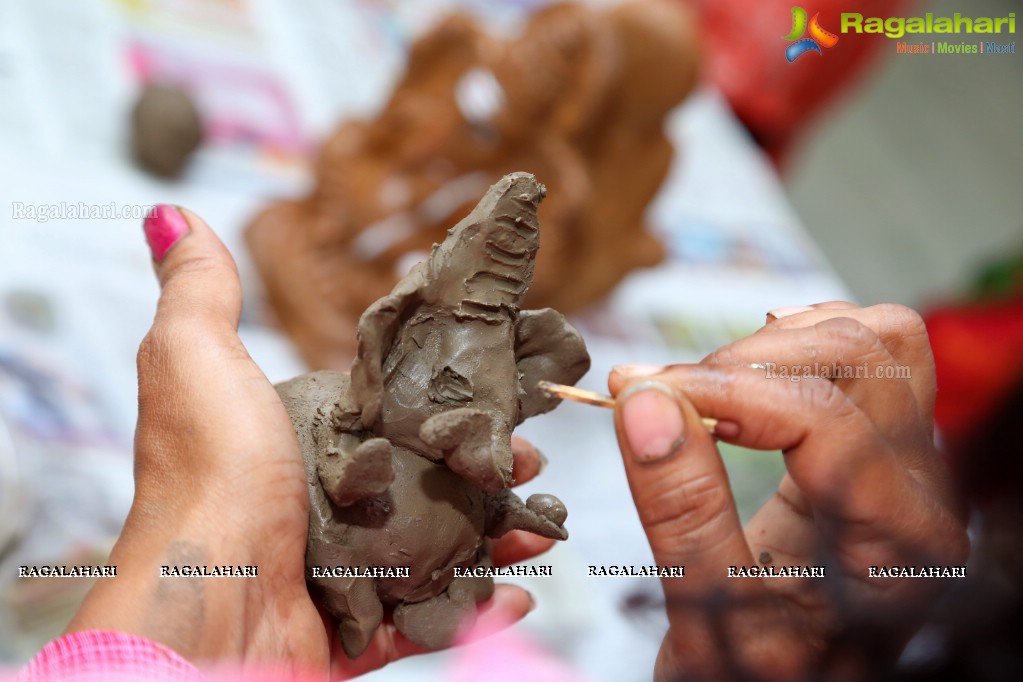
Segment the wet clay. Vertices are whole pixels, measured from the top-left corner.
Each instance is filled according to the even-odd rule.
[[[187,92],[175,86],[152,84],[145,87],[136,104],[132,116],[132,149],[136,162],[145,170],[158,176],[172,178],[181,174],[193,152],[200,146],[203,136],[202,123],[195,103]]]
[[[630,270],[655,265],[664,257],[661,242],[647,230],[644,215],[671,167],[674,151],[664,131],[665,117],[689,94],[697,74],[695,28],[681,1],[647,0],[599,8],[578,4],[554,4],[532,14],[518,37],[495,37],[468,16],[454,15],[442,21],[412,45],[406,70],[383,109],[371,120],[347,120],[322,146],[315,167],[315,187],[307,198],[274,203],[250,224],[246,237],[273,313],[313,368],[347,369],[355,352],[352,330],[361,311],[387,292],[404,273],[408,254],[428,251],[450,225],[468,212],[488,186],[508,172],[527,167],[546,182],[552,193],[541,209],[545,243],[525,305],[574,312],[604,297]]]
[[[573,385],[590,367],[582,336],[555,310],[519,310],[532,278],[540,241],[537,209],[546,191],[529,173],[513,173],[492,186],[472,212],[448,232],[447,237],[390,292],[367,308],[358,324],[357,356],[349,375],[325,370],[299,377],[276,387],[297,430],[305,461],[311,504],[306,562],[312,591],[338,622],[343,649],[353,658],[363,652],[387,613],[406,638],[431,650],[449,645],[459,629],[473,622],[477,603],[493,594],[491,577],[455,577],[455,570],[490,565],[488,538],[496,538],[515,528],[557,539],[567,539],[565,506],[553,495],[533,495],[525,503],[512,492],[511,430],[526,418],[553,409],[559,401],[536,388],[541,379]],[[314,568],[333,567],[408,567],[409,577],[314,577]]]

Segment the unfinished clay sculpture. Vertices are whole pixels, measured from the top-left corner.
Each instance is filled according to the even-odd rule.
[[[145,170],[158,176],[172,178],[181,175],[193,153],[200,146],[203,136],[203,126],[196,104],[188,92],[177,86],[151,83],[144,88],[132,112],[132,149],[136,162]]]
[[[526,304],[573,312],[605,296],[630,270],[655,265],[664,257],[661,242],[648,230],[643,216],[671,167],[674,150],[665,132],[665,117],[690,93],[697,71],[695,32],[684,3],[674,0],[644,0],[596,7],[590,4],[556,3],[535,11],[517,37],[493,36],[474,19],[459,14],[445,18],[412,45],[406,71],[380,113],[370,120],[348,120],[324,143],[315,166],[315,187],[306,198],[273,203],[255,219],[245,235],[273,312],[313,368],[347,369],[354,351],[353,329],[358,315],[403,276],[409,254],[429,249],[492,183],[508,172],[527,167],[546,181],[552,196],[541,208],[545,242]]]
[[[362,315],[358,328],[358,353],[350,375],[320,370],[277,386],[296,428],[305,459],[311,504],[307,560],[311,587],[338,622],[345,653],[354,658],[364,650],[388,610],[399,630],[411,641],[432,649],[450,644],[458,629],[474,619],[476,603],[493,593],[492,577],[455,576],[455,570],[490,565],[487,538],[496,538],[513,529],[524,529],[550,538],[565,539],[566,508],[555,496],[534,494],[524,503],[508,488],[512,483],[511,430],[524,419],[553,409],[559,401],[536,388],[540,379],[573,385],[589,368],[589,358],[581,337],[556,310],[519,310],[531,281],[539,242],[537,208],[546,191],[531,174],[515,173],[500,180],[432,253]],[[336,567],[407,567],[409,577],[337,575]]]

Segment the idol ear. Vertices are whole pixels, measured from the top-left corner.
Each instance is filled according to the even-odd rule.
[[[390,294],[378,300],[365,310],[358,323],[356,357],[351,368],[351,383],[352,395],[361,411],[361,420],[364,428],[370,429],[379,419],[384,388],[383,383],[383,364],[394,343],[401,325],[422,301],[422,294],[427,284],[428,261],[415,266],[395,287]]]
[[[539,310],[528,310],[520,313],[516,326],[516,360],[520,377],[520,408],[517,423],[522,423],[526,418],[552,410],[561,401],[538,388],[537,383],[542,380],[555,383],[573,385],[590,369],[590,359],[584,341],[578,331],[568,323],[562,314],[550,308]]]

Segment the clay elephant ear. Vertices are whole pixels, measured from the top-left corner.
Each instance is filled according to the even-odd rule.
[[[517,423],[522,423],[526,418],[552,410],[561,401],[538,388],[537,383],[542,380],[571,385],[575,384],[590,368],[590,359],[583,340],[578,331],[568,323],[562,314],[550,308],[545,309],[521,311],[516,326],[516,358],[520,379],[520,409]]]
[[[351,368],[351,391],[356,403],[361,410],[361,418],[364,428],[370,428],[379,419],[384,388],[383,365],[399,331],[400,325],[422,301],[427,282],[429,261],[418,264],[396,285],[390,294],[378,300],[365,310],[358,323],[356,357]]]

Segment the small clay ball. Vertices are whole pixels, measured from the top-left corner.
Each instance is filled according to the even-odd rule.
[[[185,167],[191,155],[199,146],[203,137],[202,123],[195,103],[187,92],[178,87],[152,84],[145,87],[134,108],[132,116],[132,146],[135,159],[143,169],[159,176],[170,178],[179,176]]]
[[[526,501],[526,505],[528,509],[545,517],[557,525],[562,525],[567,517],[567,507],[556,497],[549,494],[533,494]]]

